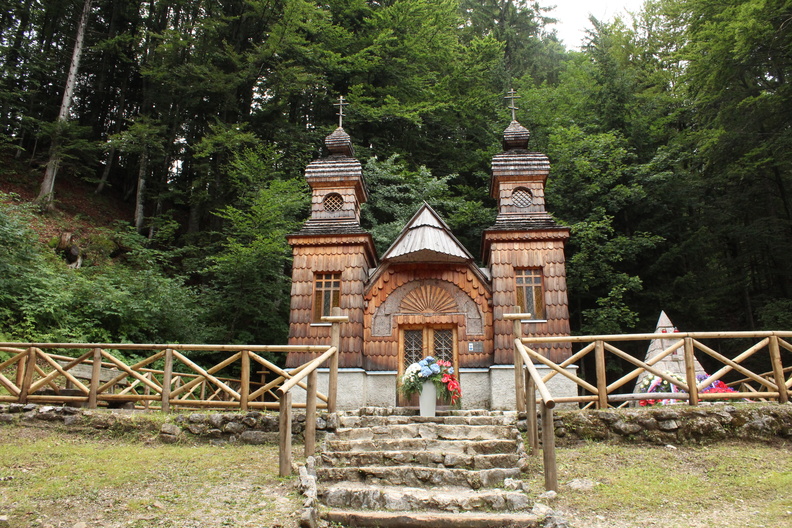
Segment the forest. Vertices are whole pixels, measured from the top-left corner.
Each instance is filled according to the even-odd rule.
[[[479,255],[482,230],[492,225],[496,210],[489,196],[489,165],[511,116],[504,95],[512,88],[519,93],[517,119],[532,132],[531,149],[548,154],[553,167],[547,186],[548,210],[572,232],[566,253],[571,320],[574,334],[651,331],[662,309],[685,331],[792,329],[792,0],[648,0],[638,13],[611,20],[592,19],[581,50],[568,49],[553,32],[551,3],[510,0],[0,0],[0,341],[285,343],[288,329],[290,250],[284,235],[297,230],[308,214],[308,190],[302,175],[306,163],[323,155],[322,139],[337,126],[337,97],[348,99],[344,128],[351,135],[371,195],[362,217],[382,252],[424,200],[434,206],[473,255]],[[111,200],[127,212],[110,224],[72,230],[81,265],[69,267],[57,239],[45,240],[30,227],[58,216],[60,187],[72,181],[87,200]],[[10,191],[11,185],[34,187],[38,197],[31,202]]]

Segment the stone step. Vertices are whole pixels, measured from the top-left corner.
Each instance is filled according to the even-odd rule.
[[[419,413],[417,408],[403,407],[363,407],[359,409],[339,411],[339,416],[412,416],[417,417]],[[517,416],[516,411],[493,411],[482,409],[468,409],[464,410],[458,409],[441,409],[437,409],[437,416],[441,417],[450,416]]]
[[[429,423],[422,424],[398,424],[369,427],[338,428],[331,438],[333,440],[366,440],[415,438],[453,440],[476,440],[509,439],[513,440],[520,434],[515,427],[484,425],[452,425]]]
[[[344,510],[330,510],[322,513],[322,517],[325,521],[351,527],[392,528],[435,528],[439,527],[450,528],[539,528],[545,525],[538,516],[528,513],[434,513],[410,514],[390,512],[364,512]]]
[[[477,415],[471,416],[447,416],[427,417],[398,415],[386,416],[377,416],[365,415],[363,416],[341,416],[339,419],[339,426],[343,428],[387,426],[398,424],[433,423],[452,425],[515,425],[517,420],[516,415],[506,416],[502,415],[492,416],[481,416]]]
[[[520,468],[500,468],[477,470],[437,467],[405,466],[365,466],[363,467],[316,467],[316,473],[317,481],[321,483],[332,482],[356,482],[389,486],[405,486],[412,487],[435,486],[452,486],[473,489],[490,488],[502,485],[506,478],[518,479],[522,473]]]
[[[435,451],[447,454],[473,455],[486,454],[500,454],[516,453],[522,443],[516,443],[516,437],[511,439],[499,439],[472,441],[468,440],[451,440],[416,438],[367,440],[334,440],[329,434],[323,449],[324,453],[387,451]]]
[[[448,468],[475,469],[512,468],[520,466],[520,456],[513,453],[504,453],[469,455],[463,455],[456,453],[446,453],[442,451],[366,451],[364,452],[346,452],[324,453],[318,456],[319,464],[324,467],[387,466],[408,465],[437,467],[441,465]]]
[[[500,489],[472,490],[468,488],[452,487],[429,489],[410,487],[399,487],[376,485],[367,485],[345,482],[319,489],[319,497],[324,505],[331,508],[340,508],[354,510],[387,510],[391,512],[419,511],[424,512],[453,512],[457,516],[459,512],[480,511],[524,511],[530,509],[532,505],[527,495],[523,492]]]

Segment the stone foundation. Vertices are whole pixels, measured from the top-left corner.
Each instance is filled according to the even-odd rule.
[[[514,410],[515,406],[514,365],[495,365],[488,368],[460,369],[459,378],[462,391],[462,409]],[[396,407],[397,372],[393,371],[366,371],[362,369],[339,369],[338,397],[337,404],[339,410],[350,410],[362,407]],[[556,375],[547,385],[553,397],[577,396],[577,385],[562,375]],[[327,394],[329,373],[328,369],[318,369],[319,392]],[[293,394],[293,402],[305,403],[306,394],[304,390],[295,387]],[[551,371],[547,367],[536,365],[538,372],[543,376]],[[570,366],[566,370],[574,375],[578,367]]]
[[[673,444],[708,443],[726,440],[768,441],[792,439],[792,404],[715,404],[690,407],[682,405],[625,409],[556,411],[554,425],[558,446],[572,446],[583,441],[596,441],[643,444]],[[183,439],[208,441],[214,444],[237,443],[278,443],[278,413],[257,412],[200,412],[173,414],[167,423],[135,419],[137,411],[88,410],[79,408],[29,404],[0,404],[0,425],[24,422],[58,422],[67,427],[127,431],[135,429],[158,436],[162,442],[175,442]],[[416,412],[403,408],[387,408],[371,407],[358,410],[348,416],[409,416]],[[339,416],[320,413],[317,419],[317,433],[319,437],[349,424],[339,424]],[[305,413],[294,413],[292,432],[297,441],[301,438],[305,424]],[[525,419],[516,422],[519,429],[525,430]],[[465,411],[483,416],[489,414],[484,411]],[[496,413],[502,415],[517,416],[512,412]]]
[[[764,441],[776,438],[792,439],[792,404],[711,404],[694,407],[680,405],[625,409],[617,409],[556,412],[554,424],[558,445],[572,445],[581,441],[601,441],[635,443],[674,444],[707,443],[729,439],[758,440]]]

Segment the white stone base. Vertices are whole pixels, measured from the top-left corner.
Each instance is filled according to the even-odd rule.
[[[460,369],[460,383],[462,390],[462,409],[515,410],[515,402],[514,365],[495,365],[487,368]],[[367,372],[362,369],[339,369],[337,404],[339,410],[350,410],[362,407],[396,407],[396,381],[397,373],[393,371],[371,371]],[[554,397],[577,396],[577,385],[562,375],[557,375],[547,383],[550,392]],[[328,369],[318,369],[319,392],[327,395],[328,385]],[[293,403],[305,403],[306,392],[297,386],[293,391]],[[536,365],[539,374],[543,376],[549,372],[548,368],[541,365]],[[574,375],[578,367],[569,366],[566,370]]]

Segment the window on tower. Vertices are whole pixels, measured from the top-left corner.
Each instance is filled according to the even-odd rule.
[[[523,313],[531,313],[531,319],[545,319],[545,308],[543,291],[542,268],[528,268],[526,269],[515,269],[515,283],[516,289],[517,305],[521,308]]]
[[[322,323],[322,317],[331,315],[331,309],[340,306],[340,291],[341,273],[316,273],[314,277],[313,323]]]

